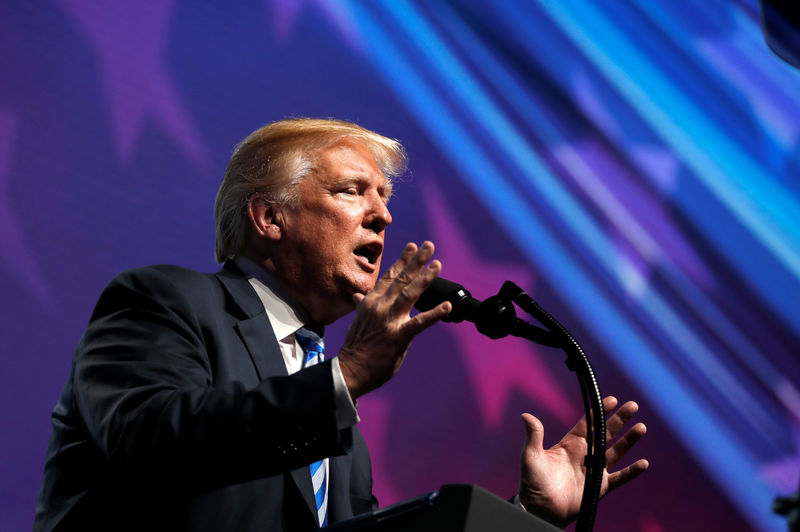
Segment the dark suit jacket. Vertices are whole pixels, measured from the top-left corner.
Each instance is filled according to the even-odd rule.
[[[121,530],[306,531],[318,527],[308,464],[326,456],[330,459],[329,523],[375,508],[369,458],[363,438],[355,427],[340,431],[337,427],[330,361],[288,376],[275,338],[261,302],[246,279],[233,264],[228,264],[215,276],[171,266],[156,266],[125,272],[114,279],[103,292],[74,356],[71,374],[52,416],[53,427],[33,530]]]

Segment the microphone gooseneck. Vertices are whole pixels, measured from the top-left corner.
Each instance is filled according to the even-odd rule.
[[[450,301],[453,306],[451,313],[443,321],[451,322],[472,321],[480,333],[494,339],[511,335],[521,337],[541,345],[560,348],[567,354],[566,365],[578,378],[587,423],[586,428],[587,454],[584,461],[586,473],[582,500],[575,532],[588,532],[592,530],[596,515],[606,461],[605,455],[606,439],[605,412],[598,383],[587,355],[572,335],[554,318],[526,293],[512,282],[506,280],[498,294],[482,302],[476,299],[462,286],[446,279],[436,278],[414,305],[419,311],[427,311],[446,301]],[[536,326],[516,317],[514,303],[538,320],[546,329]]]

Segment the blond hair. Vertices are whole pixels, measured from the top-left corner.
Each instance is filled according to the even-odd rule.
[[[258,129],[249,135],[235,147],[217,195],[214,208],[216,232],[215,255],[219,263],[240,253],[244,243],[247,224],[247,209],[252,197],[259,196],[281,205],[292,204],[297,201],[296,186],[314,168],[313,152],[335,145],[340,139],[351,138],[363,142],[373,155],[379,168],[390,182],[405,170],[406,160],[405,150],[398,141],[383,136],[350,122],[328,119],[295,118],[274,122]]]

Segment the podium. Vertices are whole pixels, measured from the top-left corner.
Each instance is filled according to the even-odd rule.
[[[560,529],[481,488],[474,485],[451,484],[442,486],[440,490],[369,513],[358,515],[349,520],[332,525],[325,529],[331,532],[519,532],[556,532]]]

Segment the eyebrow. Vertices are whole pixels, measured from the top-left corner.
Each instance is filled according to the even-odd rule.
[[[393,194],[393,185],[392,180],[386,179],[384,183],[382,196],[387,203],[391,198]]]
[[[366,174],[359,171],[356,171],[351,174],[342,176],[334,182],[340,184],[350,182],[354,182],[370,184],[373,179]],[[378,186],[379,192],[386,202],[392,197],[393,191],[393,182],[384,176],[382,184]]]

